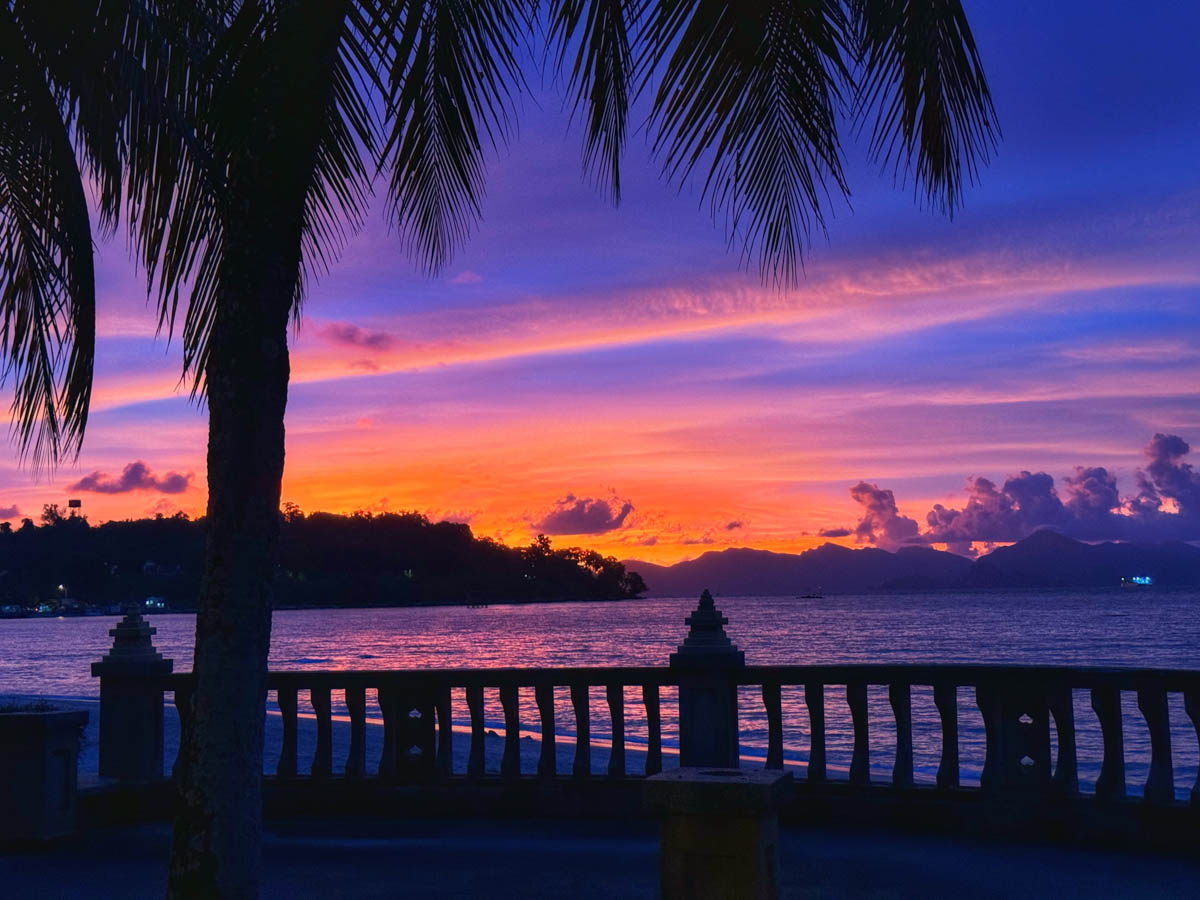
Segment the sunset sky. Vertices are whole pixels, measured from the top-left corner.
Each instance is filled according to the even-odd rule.
[[[1200,33],[1200,6],[1189,2],[967,2],[1003,128],[1002,147],[953,221],[924,209],[865,160],[865,142],[846,142],[853,208],[840,204],[827,241],[818,235],[799,288],[782,293],[742,270],[693,190],[678,192],[661,181],[642,133],[632,139],[626,157],[623,203],[615,210],[580,174],[580,131],[571,129],[560,86],[533,75],[518,134],[491,166],[483,223],[465,251],[437,278],[417,273],[379,210],[310,295],[294,342],[284,497],[307,510],[410,510],[470,523],[474,533],[521,545],[543,530],[559,545],[584,545],[615,555],[667,563],[731,545],[798,551],[830,539],[849,545],[929,543],[961,550],[1012,540],[1046,523],[1085,539],[1200,538],[1200,439],[1200,81],[1194,37]],[[143,283],[120,236],[99,246],[100,308],[97,385],[89,432],[79,462],[37,476],[8,450],[0,467],[0,515],[37,517],[42,504],[79,496],[91,521],[204,509],[206,416],[180,383],[180,344],[156,337]]]

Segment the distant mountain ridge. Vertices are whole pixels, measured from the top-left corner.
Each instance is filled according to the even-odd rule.
[[[762,595],[796,595],[818,590],[836,593],[851,593],[875,590],[929,590],[954,588],[1089,587],[1117,586],[1123,577],[1148,574],[1158,586],[1200,586],[1200,548],[1181,542],[1157,544],[1086,544],[1044,529],[1011,546],[1000,548],[974,561],[955,554],[924,547],[907,547],[891,552],[876,548],[852,549],[830,543],[796,555],[744,548],[708,552],[692,560],[665,566],[634,560],[624,560],[625,567],[642,575],[651,596],[689,596],[707,588],[721,594]]]

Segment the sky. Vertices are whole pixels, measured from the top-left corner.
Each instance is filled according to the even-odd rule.
[[[580,172],[580,130],[572,128],[561,85],[536,75],[520,106],[520,133],[490,161],[483,220],[464,251],[435,278],[413,268],[380,208],[309,295],[294,339],[283,498],[307,511],[410,510],[470,524],[475,534],[519,545],[543,531],[559,546],[587,546],[615,556],[668,563],[734,545],[797,552],[830,540],[850,546],[930,545],[972,554],[1048,525],[1085,540],[1200,540],[1200,369],[1200,89],[1194,44],[1200,8],[1189,0],[1138,3],[1109,0],[969,0],[966,5],[987,71],[1004,137],[953,221],[926,208],[867,160],[865,142],[846,138],[851,196],[808,252],[802,282],[783,292],[742,269],[694,189],[664,184],[642,131],[632,137],[625,157],[623,202],[615,209]],[[0,457],[0,518],[38,517],[43,504],[79,498],[91,521],[205,510],[206,413],[180,381],[180,345],[155,334],[155,316],[122,236],[98,245],[99,333],[93,415],[80,459],[37,474],[10,449]]]

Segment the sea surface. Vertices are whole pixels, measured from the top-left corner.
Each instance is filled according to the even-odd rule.
[[[992,663],[1154,667],[1200,669],[1200,591],[988,592],[827,596],[819,600],[782,597],[717,597],[718,605],[730,620],[726,630],[752,664],[917,663]],[[683,620],[695,605],[695,598],[661,598],[611,603],[570,603],[391,609],[277,611],[269,660],[272,669],[413,669],[443,667],[662,665],[687,632]],[[0,694],[95,698],[99,690],[89,666],[107,651],[115,617],[0,620]],[[913,687],[914,761],[918,783],[935,780],[941,738],[931,688]],[[871,777],[886,780],[893,762],[895,730],[885,686],[869,688]],[[1169,696],[1177,796],[1184,797],[1197,779],[1197,735],[1184,711],[1181,696]],[[832,778],[849,767],[853,732],[843,686],[826,687],[828,758]],[[1075,692],[1075,708],[1081,788],[1089,791],[1100,768],[1100,730],[1086,691]],[[1149,757],[1148,731],[1132,694],[1123,695],[1127,773],[1131,794],[1141,791]],[[976,784],[983,757],[982,723],[971,688],[959,689],[962,781]],[[193,615],[157,615],[155,644],[180,672],[190,669]],[[808,719],[800,688],[784,688],[785,757],[800,768],[807,758]],[[744,688],[740,697],[743,753],[751,762],[765,753],[765,719],[757,689]],[[639,691],[626,691],[626,738],[632,750],[645,740],[645,722]],[[608,712],[601,687],[592,694],[592,737],[602,743],[609,733]],[[663,738],[668,747],[676,744],[674,696],[670,688],[663,693]],[[558,729],[567,738],[575,731],[567,691],[561,688],[556,698]],[[522,724],[531,738],[539,737],[532,691],[522,693]],[[485,715],[491,727],[500,728],[503,718],[494,690],[485,693]],[[462,692],[454,697],[454,721],[469,722]]]

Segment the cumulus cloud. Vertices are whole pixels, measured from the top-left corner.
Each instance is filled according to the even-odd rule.
[[[9,506],[0,506],[0,519],[10,519],[18,517],[20,513],[18,506],[14,504]]]
[[[1016,541],[1042,526],[1061,525],[1064,521],[1064,506],[1054,490],[1054,478],[1047,473],[1023,471],[1008,478],[1000,488],[987,478],[979,477],[967,480],[968,501],[962,509],[952,509],[937,503],[926,516],[926,539],[931,542],[964,543],[975,541]]]
[[[743,528],[744,522],[740,520],[733,520],[724,525],[724,529],[727,531],[731,531]]]
[[[858,540],[889,547],[912,542],[946,543],[953,552],[968,553],[972,542],[998,543],[1018,541],[1041,528],[1051,528],[1078,539],[1148,541],[1200,539],[1200,473],[1184,460],[1192,448],[1181,436],[1156,433],[1144,449],[1148,463],[1134,474],[1135,494],[1121,498],[1115,474],[1100,466],[1078,466],[1062,480],[1062,495],[1056,490],[1055,480],[1049,473],[1022,471],[1007,478],[1001,486],[982,476],[967,480],[967,501],[960,509],[937,504],[925,515],[925,530],[920,532],[915,521],[899,515],[892,492],[862,481],[850,489],[852,497],[866,509],[854,533]],[[837,536],[834,528],[824,535]]]
[[[1115,475],[1109,472],[1103,467],[1087,467],[1077,466],[1073,475],[1064,478],[1064,487],[1067,498],[1064,504],[1065,509],[1073,516],[1081,520],[1104,520],[1119,508],[1121,503]]]
[[[386,350],[395,345],[395,338],[386,332],[369,330],[347,322],[332,322],[321,328],[319,333],[327,340],[333,343],[350,346],[375,350]]]
[[[1200,518],[1200,473],[1195,472],[1192,465],[1181,461],[1190,451],[1190,445],[1178,436],[1156,433],[1144,450],[1148,458],[1142,490],[1146,504],[1158,500],[1158,509],[1165,500],[1173,502],[1180,516],[1186,518]]]
[[[850,488],[851,497],[864,508],[863,516],[854,530],[856,541],[872,543],[890,549],[920,540],[918,523],[913,519],[899,514],[893,491],[880,488],[874,484],[861,481]]]
[[[635,507],[629,502],[614,497],[610,499],[582,498],[569,494],[556,502],[553,508],[539,520],[533,523],[535,528],[544,534],[555,535],[597,534],[615,530],[621,527]]]
[[[161,476],[156,476],[145,462],[139,460],[127,464],[119,477],[114,478],[106,473],[96,470],[68,486],[68,490],[112,494],[144,490],[155,491],[166,494],[177,494],[186,491],[193,477],[192,473],[168,472]]]

